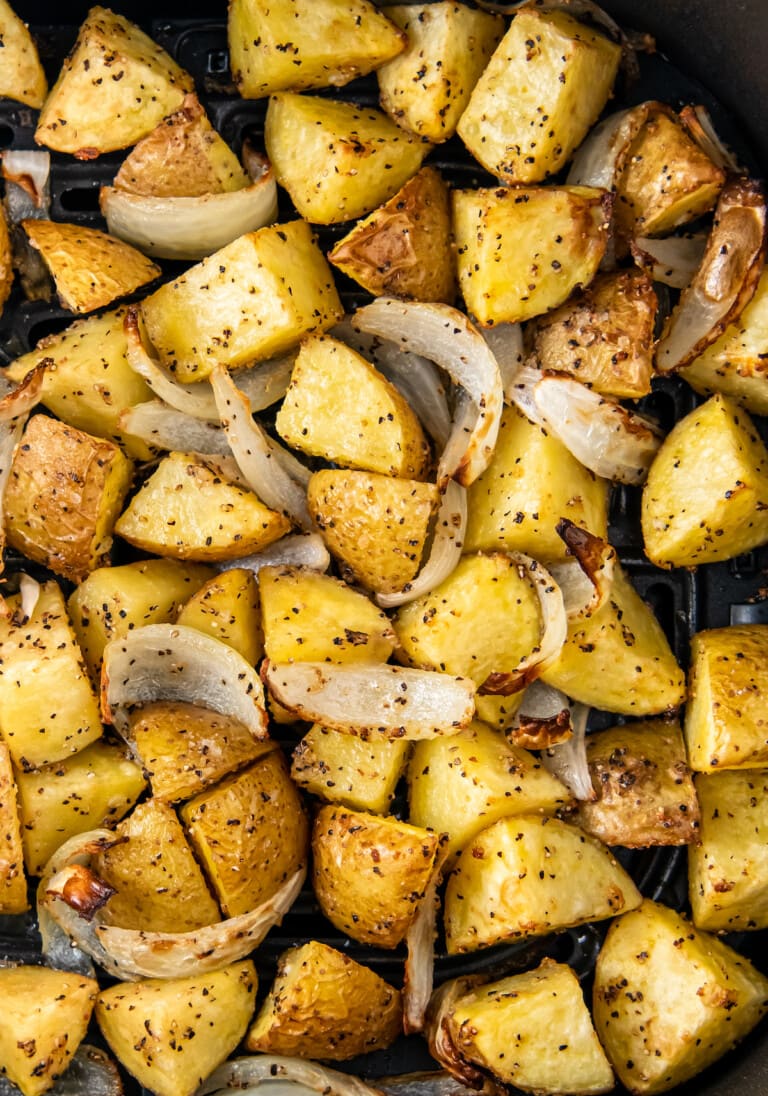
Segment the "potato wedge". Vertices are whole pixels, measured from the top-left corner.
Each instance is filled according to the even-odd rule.
[[[402,1031],[401,994],[371,970],[324,943],[310,941],[302,946],[289,949],[280,957],[275,981],[246,1037],[245,1046],[249,1051],[295,1057],[343,1061],[359,1055],[388,1047]]]
[[[504,22],[500,16],[473,9],[452,0],[436,2],[394,5],[387,8],[387,16],[407,34],[408,44],[403,52],[379,68],[378,77],[381,106],[399,125],[434,143],[444,142],[452,137],[474,87],[504,32]]]
[[[342,342],[328,336],[320,336],[304,340],[295,362],[289,387],[276,419],[276,430],[290,446],[340,465],[408,479],[425,479],[430,455],[427,441],[418,418],[400,392],[360,354]]]
[[[431,516],[438,503],[437,485],[390,477],[370,472],[327,469],[313,474],[308,487],[308,503],[311,514],[332,554],[337,558],[346,577],[376,592],[387,593],[402,589],[418,572]]]
[[[0,315],[10,294],[14,278],[13,259],[10,237],[4,207],[0,203]],[[0,8],[0,18],[3,12]]]
[[[524,321],[561,305],[577,287],[589,284],[595,276],[605,251],[611,204],[606,192],[596,188],[550,186],[502,189],[456,190],[452,195],[459,284],[467,307],[481,325]]]
[[[229,8],[228,35],[233,80],[244,99],[258,99],[283,90],[297,91],[328,86],[338,87],[370,72],[402,51],[407,41],[405,34],[368,0],[248,0],[233,0]]]
[[[675,911],[646,899],[640,908],[618,919],[611,927],[597,961],[593,1001],[594,1023],[608,1056],[623,1084],[634,1094],[662,1093],[690,1079],[719,1058],[753,1028],[768,1007],[768,980],[745,959],[715,937],[694,929],[689,920]]]
[[[283,91],[270,98],[265,125],[265,145],[278,182],[286,189],[300,215],[308,221],[319,224],[332,224],[363,216],[391,198],[418,169],[430,148],[429,144],[402,131],[382,112],[348,103]]]
[[[0,1072],[21,1090],[24,1096],[40,1096],[64,1073],[87,1030],[99,987],[95,979],[42,966],[22,966],[0,967],[0,988],[4,1001],[4,1017],[0,1032]]]
[[[642,898],[631,878],[603,845],[577,828],[553,818],[529,815],[501,819],[484,830],[465,847],[448,880],[444,906],[446,945],[449,954],[471,951],[505,941],[536,936],[626,912],[639,906]]]
[[[549,773],[532,753],[509,743],[502,734],[476,720],[468,728],[449,738],[438,738],[415,743],[408,770],[409,800],[409,820],[416,825],[448,836],[443,848],[451,855],[457,854],[484,829],[502,817],[537,813],[552,815],[570,803],[570,793],[556,777]]]
[[[183,381],[192,382],[206,378],[217,363],[233,369],[278,355],[296,345],[303,336],[329,329],[344,313],[327,262],[314,241],[309,225],[298,220],[286,224],[270,226],[245,234],[186,271],[174,281],[164,284],[141,303],[141,314],[149,338],[164,365]]]
[[[53,853],[69,838],[92,829],[104,826],[112,827],[131,809],[145,789],[146,784],[139,766],[129,758],[124,748],[100,739],[68,758],[32,771],[16,770],[16,777],[25,864],[30,875],[40,876]]]
[[[9,750],[4,741],[0,738],[0,915],[24,913],[29,907],[27,892],[27,882],[24,870],[24,860],[17,790]]]
[[[95,1015],[105,1039],[123,1066],[143,1085],[159,1096],[191,1096],[216,1067],[235,1049],[245,1033],[254,1008],[257,978],[253,961],[246,960],[205,975],[195,975],[181,979],[153,979],[111,986],[100,993],[96,1004]]]
[[[357,941],[385,949],[395,949],[405,936],[432,874],[439,845],[438,835],[399,821],[392,816],[380,817],[329,805],[320,808],[315,820],[312,839],[314,890],[323,913],[334,926]]]
[[[0,73],[0,97],[7,97],[39,110],[47,95],[47,81],[39,57],[36,45],[26,24],[15,14],[7,0],[0,0],[0,38],[3,48],[3,64]]]
[[[164,50],[131,21],[105,8],[96,6],[91,8],[79,32],[77,40],[41,109],[35,136],[38,144],[88,160],[106,152],[130,146],[147,134],[166,116],[180,107],[186,93],[193,90],[192,78],[180,68]]]
[[[587,757],[593,786],[597,794],[595,802],[579,801],[577,819],[582,828],[608,845],[635,848],[651,846],[692,844],[698,841],[700,813],[692,779],[686,761],[685,746],[679,724],[650,720],[593,733],[587,736]]]
[[[256,495],[220,474],[214,465],[197,455],[174,452],[163,459],[115,523],[115,532],[140,549],[176,559],[202,562],[240,558],[267,546],[291,530],[289,519],[263,505]]]
[[[328,260],[374,296],[387,295],[424,301],[439,301],[452,304],[456,293],[453,252],[451,245],[451,221],[447,186],[435,167],[423,167],[391,199],[353,227],[328,254]]]
[[[748,414],[719,392],[678,422],[661,445],[651,467],[643,492],[641,517],[646,556],[659,568],[694,567],[702,563],[726,560],[752,549],[768,540],[768,452]]]
[[[181,608],[175,621],[179,624],[193,627],[226,643],[240,653],[254,667],[264,653],[264,648],[258,586],[253,572],[243,568],[232,568],[207,581]]]
[[[556,172],[568,161],[602,111],[611,92],[621,56],[620,46],[561,11],[538,11],[533,7],[517,14],[473,90],[467,107],[456,128],[465,145],[487,170],[508,183],[538,183]]]
[[[374,814],[388,814],[399,780],[406,766],[411,744],[405,739],[363,739],[357,736],[333,730],[315,723],[294,750],[291,771],[292,779],[299,787],[323,800]]]

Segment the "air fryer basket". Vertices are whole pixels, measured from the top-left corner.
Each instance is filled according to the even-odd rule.
[[[704,102],[711,111],[718,129],[756,173],[768,159],[768,117],[762,107],[768,96],[768,70],[764,66],[761,43],[768,43],[768,6],[759,0],[724,6],[717,0],[605,0],[604,6],[625,25],[656,35],[660,53],[641,56],[641,81],[616,96],[627,104],[653,97],[672,103]],[[707,565],[695,573],[657,570],[644,557],[639,525],[639,490],[620,486],[613,493],[610,537],[641,595],[651,604],[683,665],[687,665],[690,636],[699,629],[737,623],[768,623],[768,547],[722,564]],[[224,0],[209,2],[210,18],[186,19],[190,6],[173,0],[158,4],[161,17],[141,0],[115,0],[114,8],[143,25],[192,75],[214,125],[237,151],[246,135],[262,141],[265,103],[242,101],[229,85]],[[589,925],[530,944],[498,947],[463,957],[437,956],[437,980],[477,971],[500,976],[547,953],[572,964],[587,985],[606,925]],[[273,929],[255,957],[263,990],[270,984],[280,952],[308,938],[324,940],[372,967],[395,984],[402,983],[402,953],[380,953],[342,937],[322,916],[310,891],[306,890],[280,928]],[[98,208],[98,187],[110,182],[124,154],[116,152],[87,164],[56,154],[52,156],[52,218],[104,227]],[[763,1025],[740,1047],[700,1077],[675,1091],[681,1096],[733,1096],[738,1093],[768,1094],[768,1033]],[[681,909],[686,903],[686,856],[684,848],[617,852],[645,894]],[[54,77],[89,4],[67,4],[63,11],[52,3],[17,0],[15,10],[32,26],[50,77]],[[0,366],[34,345],[39,338],[70,323],[72,316],[52,304],[22,302],[14,296],[0,319]],[[414,1037],[343,1067],[370,1077],[435,1067],[420,1037]],[[668,428],[696,405],[700,398],[678,379],[660,379],[643,405]],[[33,914],[15,918],[0,916],[0,957],[39,962],[39,944]],[[455,139],[429,156],[452,184],[480,186],[489,180]],[[0,100],[0,147],[34,147],[35,111],[7,100]],[[726,938],[768,973],[764,932]],[[374,105],[378,96],[374,78],[345,87],[341,96]],[[363,303],[365,294],[340,278],[339,284],[347,308]],[[333,226],[318,233],[324,250],[345,232],[347,226]],[[618,717],[594,712],[589,727],[610,726]],[[288,197],[281,192],[280,219],[294,215]],[[768,422],[757,420],[763,436],[768,438]]]

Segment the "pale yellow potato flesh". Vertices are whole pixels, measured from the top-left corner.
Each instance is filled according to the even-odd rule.
[[[210,579],[181,607],[175,622],[184,626],[190,626],[227,644],[240,653],[254,667],[264,652],[264,647],[258,584],[252,572],[244,568],[234,567]]]
[[[367,739],[314,724],[293,751],[291,777],[297,785],[321,800],[376,814],[388,814],[398,782],[406,766],[411,745],[406,739]]]
[[[36,109],[41,108],[47,93],[47,82],[35,42],[27,26],[15,13],[7,0],[0,0],[0,37],[3,47],[3,64],[0,70],[0,96],[16,100]]]
[[[0,738],[0,832],[4,838],[0,855],[0,914],[22,914],[29,908],[27,893],[27,882],[24,870],[24,859],[18,796],[9,750],[4,741]]]

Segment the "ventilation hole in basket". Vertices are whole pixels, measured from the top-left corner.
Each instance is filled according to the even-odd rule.
[[[640,406],[642,413],[656,419],[665,434],[669,432],[679,417],[675,399],[673,391],[656,389],[648,396],[642,399]]]
[[[0,125],[0,148],[10,147],[14,141],[15,133],[13,127],[6,125]]]
[[[753,578],[757,572],[757,565],[755,553],[751,551],[750,552],[740,555],[729,561],[729,569],[733,577],[738,580],[747,578]]]
[[[645,591],[643,596],[645,601],[649,604],[670,643],[674,648],[676,639],[675,618],[675,590],[670,586],[660,581],[649,586]]]
[[[227,73],[229,66],[228,53],[224,50],[211,50],[208,55],[207,60],[207,73],[210,75],[219,76]]]
[[[99,186],[89,186],[87,187],[75,187],[61,191],[59,199],[61,207],[67,212],[86,212],[99,211]]]

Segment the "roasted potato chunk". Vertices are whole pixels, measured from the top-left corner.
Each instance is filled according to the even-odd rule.
[[[560,11],[540,11],[529,9],[518,13],[474,88],[467,107],[458,123],[457,132],[473,155],[488,171],[509,183],[536,183],[557,172],[568,160],[602,110],[611,92],[621,56],[621,47]]]
[[[685,747],[679,725],[657,720],[613,728],[588,735],[586,744],[589,768],[597,798],[594,802],[581,801],[578,805],[578,821],[582,828],[608,845],[634,848],[661,845],[690,844],[698,840],[699,810],[692,779],[686,763]]]
[[[104,1037],[120,1062],[141,1084],[160,1096],[191,1096],[210,1074],[236,1047],[244,1035],[254,1007],[257,979],[253,962],[246,960],[209,974],[180,979],[150,979],[133,983],[121,983],[103,990],[98,997],[95,1014]]]
[[[407,762],[410,743],[403,739],[365,740],[357,736],[329,729],[315,723],[294,750],[291,772],[292,778],[298,786],[328,802],[341,804],[352,809],[378,814],[388,813],[398,782]]]
[[[726,397],[718,394],[680,420],[666,437],[656,455],[643,490],[641,520],[646,555],[657,566],[664,568],[685,567],[729,559],[754,548],[768,540],[768,452],[748,414]]]
[[[4,517],[8,544],[60,575],[75,582],[81,581],[105,560],[111,547],[113,528],[133,477],[133,465],[114,442],[92,436],[39,413],[31,417],[13,459],[4,499]]]
[[[3,49],[3,65],[0,74],[0,97],[7,97],[37,109],[41,108],[47,93],[47,81],[39,57],[36,45],[25,23],[15,14],[7,0],[0,0],[0,39]]]
[[[389,1046],[402,1031],[402,1010],[400,993],[371,970],[331,947],[318,941],[311,941],[302,946],[291,948],[280,957],[276,978],[269,994],[248,1033],[245,1044],[248,1051],[299,1057],[342,1061]]]
[[[282,90],[298,91],[329,86],[338,87],[370,72],[402,51],[407,41],[405,34],[367,0],[253,0],[233,0],[229,8],[228,37],[233,78],[240,93],[245,99],[258,99]]]
[[[408,44],[403,52],[378,70],[381,106],[398,124],[434,143],[446,141],[454,134],[458,121],[468,102],[471,92],[504,32],[503,18],[448,0],[435,3],[398,5],[387,7],[387,16],[407,34]]]
[[[639,271],[626,270],[600,276],[586,289],[555,311],[537,320],[533,340],[533,352],[541,369],[568,373],[586,385],[607,396],[636,399],[650,392],[653,369],[654,324],[658,301],[650,277]]]
[[[42,107],[35,136],[37,142],[59,152],[71,153],[81,159],[92,159],[105,152],[128,147],[147,134],[166,116],[180,107],[186,93],[192,90],[192,80],[167,53],[138,27],[122,16],[102,7],[91,8],[79,32],[77,41]]]
[[[209,561],[235,559],[257,551],[283,536],[290,530],[290,523],[285,516],[264,506],[254,493],[225,478],[213,465],[198,455],[173,452],[161,461],[152,475],[132,499],[115,524],[115,532],[139,549],[183,560]]]
[[[265,227],[243,235],[161,287],[141,303],[141,314],[148,336],[164,364],[185,382],[205,379],[217,363],[233,369],[277,355],[293,347],[305,335],[326,330],[341,318],[343,311],[328,264],[313,239],[309,225],[299,220],[284,224]],[[222,307],[222,293],[227,307]]]
[[[232,568],[207,581],[180,609],[176,622],[181,625],[193,627],[231,646],[254,666],[263,654],[264,650],[258,587],[254,573],[244,568]]]
[[[308,221],[319,224],[332,224],[363,216],[388,200],[419,168],[430,147],[427,143],[405,133],[380,111],[343,102],[283,91],[270,99],[265,125],[265,145],[278,183],[286,189],[300,215]]]
[[[329,805],[321,808],[316,816],[312,838],[314,890],[323,913],[334,926],[354,939],[384,949],[395,949],[405,936],[432,875],[439,846],[438,835],[399,821],[393,817],[380,817]]]
[[[768,980],[745,959],[715,937],[695,930],[689,920],[675,911],[646,899],[640,908],[618,919],[611,927],[597,961],[593,1001],[595,1025],[608,1056],[622,1083],[633,1093],[662,1093],[688,1080],[714,1062],[752,1029],[768,1007]]]
[[[27,883],[24,871],[24,861],[17,793],[9,750],[4,741],[0,738],[0,915],[24,913],[29,907],[27,895]]]
[[[0,315],[10,294],[14,277],[12,249],[5,212],[0,202]],[[0,8],[0,18],[3,12]]]
[[[349,346],[327,335],[305,340],[296,359],[290,384],[276,419],[276,428],[281,437],[292,447],[343,466],[410,479],[425,479],[429,460],[429,447],[418,419],[403,396],[374,366]]]
[[[94,979],[74,973],[37,966],[9,966],[0,968],[0,988],[4,1001],[4,1017],[0,1032],[0,1072],[22,1091],[23,1096],[39,1096],[51,1087],[57,1078],[63,1074],[86,1033],[98,991],[98,984]]]
[[[353,227],[328,255],[329,261],[375,296],[388,295],[409,299],[453,303],[456,291],[453,252],[451,246],[451,223],[447,185],[434,167],[424,167],[406,183],[391,199]]]
[[[577,828],[553,818],[531,815],[502,818],[482,831],[466,846],[448,880],[444,907],[446,944],[449,954],[471,951],[505,941],[536,936],[591,921],[604,919],[637,907],[643,899],[631,878],[603,845]]]
[[[577,287],[589,284],[595,276],[605,251],[610,216],[607,192],[595,188],[550,186],[502,189],[456,190],[452,195],[459,282],[466,306],[482,326],[527,320],[561,305]]]

